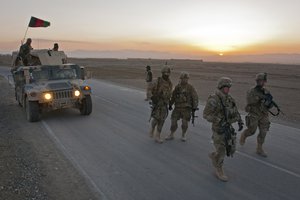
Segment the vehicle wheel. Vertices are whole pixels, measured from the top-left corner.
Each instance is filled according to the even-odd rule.
[[[83,115],[90,115],[92,111],[92,100],[90,95],[87,95],[82,101],[82,103],[79,110],[81,111],[79,112]]]
[[[28,100],[26,97],[25,103],[26,103],[25,105],[26,117],[29,122],[35,122],[40,120],[40,115],[38,102],[34,101],[28,101]]]

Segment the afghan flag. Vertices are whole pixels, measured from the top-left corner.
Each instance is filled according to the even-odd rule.
[[[50,22],[43,20],[37,18],[32,16],[29,23],[28,27],[34,27],[32,28],[39,27],[46,27],[50,26]]]

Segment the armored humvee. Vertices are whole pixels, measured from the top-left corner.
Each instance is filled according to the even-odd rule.
[[[21,59],[18,56],[18,52],[13,52],[12,71],[15,84],[15,95],[17,102],[25,109],[27,120],[31,122],[39,121],[43,112],[66,108],[77,108],[83,116],[91,114],[92,110],[91,87],[85,83],[85,71],[84,67],[74,64],[66,63],[67,57],[63,51],[55,51],[44,49],[40,50],[32,50],[30,53],[29,66],[24,66]]]

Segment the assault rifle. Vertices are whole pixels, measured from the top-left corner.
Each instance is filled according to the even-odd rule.
[[[198,108],[194,109],[192,109],[192,122],[193,126],[195,126],[195,122],[194,121],[196,120],[194,119],[199,117],[195,115],[195,112],[200,109]]]
[[[233,154],[232,149],[235,144],[234,143],[235,141],[233,137],[231,137],[236,135],[236,134],[235,130],[228,121],[228,113],[226,108],[221,98],[220,99],[224,114],[224,120],[221,121],[221,133],[224,134],[225,146],[226,150],[226,154],[229,158],[230,155],[232,158]]]
[[[151,101],[149,102],[151,110],[151,113],[149,118],[149,122],[150,122],[154,112],[158,106],[165,106],[166,112],[165,117],[164,115],[164,119],[166,119],[169,113],[168,111],[167,104],[163,104],[159,103],[159,100],[157,96],[152,96],[151,99]]]
[[[263,100],[264,98],[264,104],[268,109],[269,113],[274,116],[278,116],[280,113],[284,115],[284,114],[280,109],[277,103],[273,100],[273,96],[270,93],[264,94]],[[270,109],[273,107],[275,107],[277,109],[277,113],[273,113]]]
[[[150,122],[154,111],[156,109],[158,102],[157,97],[156,96],[152,96],[151,99],[151,101],[149,101],[150,106],[151,110],[150,116],[148,122]]]
[[[234,138],[232,136],[236,134],[234,128],[227,122],[226,122],[221,125],[222,131],[221,131],[224,136],[226,152],[226,154],[229,158],[230,155],[232,157],[233,156],[232,152],[232,148],[234,145]]]

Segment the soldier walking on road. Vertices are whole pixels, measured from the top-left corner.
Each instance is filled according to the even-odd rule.
[[[198,104],[198,97],[197,93],[195,89],[192,85],[188,83],[189,75],[187,72],[182,72],[180,76],[180,82],[175,88],[172,94],[171,101],[170,100],[169,110],[172,110],[172,105],[175,104],[175,107],[172,113],[171,118],[171,127],[170,129],[171,133],[166,138],[166,140],[170,140],[174,139],[174,134],[178,127],[177,121],[181,119],[182,119],[182,134],[181,141],[185,142],[186,140],[186,135],[188,127],[188,124],[191,118],[192,113],[195,114],[193,113],[197,110]]]
[[[234,129],[231,124],[235,122],[238,122],[240,132],[243,128],[243,122],[234,99],[229,93],[230,88],[232,84],[232,79],[225,77],[219,78],[217,89],[215,93],[209,96],[205,107],[203,113],[203,118],[212,123],[212,130],[213,134],[212,137],[215,148],[215,152],[210,153],[209,156],[211,158],[213,166],[216,168],[216,177],[222,181],[228,181],[228,177],[224,173],[223,166],[225,155],[230,156],[234,155],[236,144],[236,134]]]
[[[266,98],[269,93],[270,97],[270,92],[266,89],[264,87],[267,81],[267,73],[260,73],[256,75],[256,86],[250,89],[247,94],[247,103],[245,111],[249,113],[246,117],[246,123],[247,129],[241,134],[240,141],[240,145],[244,145],[247,137],[254,135],[258,126],[259,130],[259,133],[257,137],[257,146],[256,153],[261,156],[266,157],[268,156],[264,151],[262,146],[265,140],[266,135],[270,127],[270,123],[269,118],[268,111],[270,107],[269,105],[270,101]]]
[[[152,119],[150,131],[150,137],[154,137],[154,132],[156,127],[155,141],[158,143],[162,143],[163,141],[161,138],[161,131],[168,114],[168,106],[169,104],[172,91],[172,84],[169,78],[170,74],[170,68],[166,66],[162,70],[162,76],[157,79],[154,83],[152,89],[152,95],[151,100],[152,108],[151,117]]]
[[[147,86],[146,93],[146,97],[145,101],[146,101],[150,100],[151,96],[152,80],[153,78],[151,68],[148,64],[146,67],[146,80]]]

